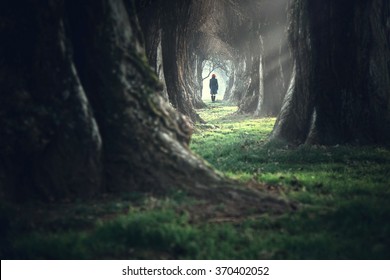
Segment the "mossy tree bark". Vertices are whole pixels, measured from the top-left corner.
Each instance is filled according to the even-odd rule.
[[[1,190],[4,196],[34,195],[49,199],[57,199],[78,196],[88,196],[105,191],[140,190],[144,191],[163,190],[169,187],[182,186],[192,186],[197,173],[202,177],[217,181],[222,179],[188,150],[187,145],[191,132],[190,126],[184,117],[176,112],[156,93],[159,83],[146,64],[132,7],[124,5],[122,1],[91,1],[78,4],[59,1],[44,1],[37,5],[22,8],[16,5],[6,5],[3,16],[10,24],[1,30],[3,36],[10,36],[8,43],[1,46],[2,59],[1,72],[6,74],[2,76],[1,87],[4,91],[0,109],[1,117]]]
[[[289,208],[288,204],[253,190],[240,187],[217,173],[189,150],[188,146],[191,130],[186,118],[171,107],[158,92],[159,84],[156,77],[148,66],[140,39],[132,2],[101,0],[86,0],[81,3],[50,0],[23,6],[1,2],[0,16],[8,24],[0,28],[0,36],[10,38],[0,48],[1,61],[0,68],[1,75],[0,132],[0,198],[10,200],[33,198],[44,200],[62,200],[83,197],[88,197],[106,192],[120,192],[135,191],[164,193],[173,189],[180,189],[195,197],[215,204],[226,203],[238,214],[243,208],[258,211],[283,211]]]
[[[389,22],[390,10],[388,1],[377,0],[373,1],[317,1],[297,0],[293,2],[290,36],[295,62],[293,78],[280,115],[273,131],[273,137],[296,143],[311,143],[328,145],[346,143],[388,143],[390,136],[390,63],[390,43],[389,38],[390,26]]]
[[[162,90],[161,94],[167,101],[169,98],[165,81],[163,62],[161,37],[162,33],[162,4],[161,0],[141,0],[135,2],[137,16],[144,40],[145,44],[144,44],[146,55],[148,59],[149,65],[154,69],[157,76],[159,80],[162,85]]]

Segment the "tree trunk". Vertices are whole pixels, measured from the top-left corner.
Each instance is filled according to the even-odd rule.
[[[193,14],[200,11],[194,11],[194,4],[190,1],[179,3],[178,5],[158,0],[142,1],[137,2],[137,13],[139,16],[146,44],[146,51],[150,65],[154,68],[163,85],[163,93],[177,110],[187,116],[193,121],[199,121],[200,117],[195,112],[194,107],[199,108],[206,106],[203,102],[196,94],[197,88],[195,74],[196,67],[195,58],[191,51],[194,33],[191,28],[192,23],[189,19],[190,14],[194,17],[198,16]]]
[[[162,85],[162,89],[161,93],[163,97],[167,100],[169,99],[166,85],[165,80],[163,68],[163,62],[161,40],[162,27],[161,25],[162,17],[161,4],[160,0],[141,0],[135,2],[136,6],[137,18],[139,18],[140,25],[145,43],[145,49],[146,55],[148,59],[149,65],[154,69],[157,76],[159,80]]]
[[[164,60],[164,74],[170,102],[179,112],[187,116],[194,122],[201,119],[195,111],[193,106],[191,93],[187,91],[185,79],[186,60],[187,58],[188,44],[187,39],[189,35],[188,32],[188,22],[185,20],[190,16],[191,6],[191,1],[183,1],[172,7],[172,4],[167,2],[163,5],[162,38],[162,52]]]
[[[229,95],[225,94],[224,99],[226,101],[237,104],[241,101],[247,90],[249,86],[250,82],[250,78],[247,71],[248,65],[247,59],[244,57],[239,57],[234,61],[233,68],[234,68],[233,75],[233,82],[232,87],[230,90]]]
[[[288,0],[266,0],[256,4],[257,5],[246,11],[253,21],[246,32],[252,34],[249,39],[251,41],[249,53],[257,64],[250,69],[251,83],[246,94],[240,102],[239,108],[239,112],[243,113],[252,114],[258,117],[267,116],[277,116],[281,109],[283,98],[286,92],[285,79],[284,74],[288,77],[291,72],[291,67],[288,69],[288,63],[290,59],[289,52],[285,49],[286,43],[285,27],[286,25],[286,8]],[[283,69],[284,65],[287,68]]]
[[[0,8],[2,21],[6,24],[0,28],[0,38],[7,38],[0,46],[0,87],[2,91],[0,105],[0,159],[0,190],[4,196],[14,199],[37,197],[48,199],[73,196],[87,196],[102,191],[101,161],[102,151],[101,131],[98,127],[85,92],[81,84],[72,56],[72,49],[65,31],[64,9],[60,3],[52,5],[44,1],[32,4],[24,3],[22,10],[18,4],[2,3]]]
[[[231,71],[228,80],[224,95],[223,100],[229,102],[232,98],[234,85],[235,83],[235,72],[236,72],[234,64],[233,64],[231,68]]]
[[[196,82],[195,84],[194,93],[193,103],[195,108],[198,109],[202,109],[206,107],[206,105],[203,101],[202,99],[203,91],[203,81],[202,76],[204,59],[200,56],[198,55],[196,56],[195,65],[195,69],[196,69],[194,77]]]
[[[59,199],[102,192],[102,182],[108,191],[131,190],[159,190],[170,186],[185,185],[187,172],[195,167],[205,177],[219,179],[210,168],[204,166],[203,162],[191,154],[186,146],[192,131],[185,119],[154,93],[158,84],[142,58],[142,50],[129,18],[135,14],[128,14],[122,1],[91,1],[79,5],[69,2],[65,8],[60,1],[40,4],[25,10],[15,6],[9,8],[9,14],[25,19],[20,22],[11,17],[9,28],[2,30],[3,36],[18,34],[6,45],[2,45],[2,57],[8,58],[2,65],[1,71],[8,74],[1,80],[1,88],[6,90],[1,102],[2,126],[1,151],[2,155],[1,170],[1,190],[5,196],[20,195]],[[26,38],[29,47],[21,47],[21,38]],[[20,117],[15,117],[14,112],[20,112]],[[187,178],[194,178],[196,171]]]
[[[201,98],[201,95],[199,95],[199,86],[197,82],[197,73],[198,69],[197,66],[198,58],[192,50],[194,48],[191,43],[187,50],[186,54],[186,58],[184,61],[184,84],[186,91],[190,96],[192,105],[194,109],[199,109],[207,107]],[[196,120],[203,122],[198,114]]]
[[[388,2],[380,0],[370,1],[333,1],[313,2],[305,0],[296,0],[293,5],[290,35],[295,63],[295,69],[290,88],[273,132],[273,137],[297,143],[315,143],[329,145],[347,143],[387,143],[390,138],[390,120],[389,116],[390,90],[390,64],[385,62],[390,60],[390,44],[388,36],[390,28],[388,19],[390,14]]]
[[[263,50],[262,54],[263,66],[263,71],[262,75],[263,80],[264,94],[262,104],[259,109],[255,114],[259,116],[277,116],[280,112],[283,100],[287,90],[287,86],[286,78],[288,82],[292,71],[290,64],[289,66],[291,60],[284,34],[284,26],[274,26],[270,33],[269,31],[262,35],[263,41]]]
[[[184,117],[172,108],[156,91],[160,86],[155,76],[146,63],[145,55],[140,43],[136,19],[130,2],[103,0],[87,0],[79,3],[58,1],[42,1],[22,7],[16,4],[0,4],[0,16],[7,24],[0,29],[0,37],[10,39],[0,46],[0,83],[2,92],[0,106],[0,191],[1,199],[11,200],[28,198],[53,199],[59,200],[90,196],[108,191],[129,191],[158,192],[165,193],[169,190],[179,188],[196,197],[215,203],[227,203],[237,210],[250,209],[260,213],[268,210],[281,212],[289,208],[288,204],[253,190],[234,187],[235,183],[228,181],[191,152],[187,146],[191,133],[190,126]]]
[[[261,57],[262,41],[260,36],[261,35],[257,34],[252,36],[250,43],[250,47],[247,56],[247,74],[249,78],[249,86],[245,90],[244,94],[239,103],[238,113],[243,114],[253,114],[256,110],[261,99],[260,93],[262,92],[260,82],[262,79],[261,74],[262,76],[261,68],[262,64],[261,61]]]

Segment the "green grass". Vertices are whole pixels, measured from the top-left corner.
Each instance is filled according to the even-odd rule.
[[[208,127],[199,127],[192,140],[191,148],[210,163],[217,169],[234,178],[243,180],[254,179],[268,184],[281,186],[286,192],[293,192],[298,190],[302,193],[308,192],[316,197],[320,195],[340,196],[342,198],[347,198],[351,196],[382,196],[387,199],[390,194],[390,149],[382,147],[370,147],[338,146],[333,147],[313,146],[301,146],[297,148],[291,148],[282,143],[268,143],[267,138],[273,127],[275,119],[270,118],[254,119],[247,117],[222,117],[226,110],[216,110],[222,115],[215,118],[215,112],[209,113],[210,109],[206,109],[201,112],[201,116],[210,123]],[[225,107],[234,112],[235,107]]]
[[[140,193],[132,193],[125,196],[108,198],[101,201],[79,202],[67,205],[53,205],[47,208],[31,204],[31,209],[17,209],[3,204],[0,208],[0,257],[5,258],[34,259],[390,259],[390,253],[390,149],[382,147],[355,147],[351,146],[319,147],[304,146],[293,148],[281,143],[268,143],[267,138],[272,129],[275,119],[271,118],[260,119],[234,115],[236,107],[220,103],[208,103],[209,107],[199,112],[208,124],[198,125],[190,147],[217,169],[232,178],[243,181],[254,180],[265,185],[269,189],[288,199],[296,201],[300,207],[297,211],[278,216],[268,215],[245,217],[224,222],[193,220],[188,211],[188,205],[196,206],[196,202],[181,192],[173,191],[166,196],[157,198]]]
[[[193,138],[191,146],[194,151],[203,157],[217,169],[231,177],[242,181],[253,180],[267,184],[270,189],[276,189],[280,194],[300,203],[301,209],[298,213],[282,217],[278,222],[286,233],[270,232],[275,240],[275,247],[282,246],[286,249],[284,258],[389,258],[390,238],[390,205],[386,202],[390,201],[390,149],[382,147],[370,146],[359,147],[355,146],[337,146],[333,147],[311,146],[289,147],[283,143],[267,143],[267,137],[272,130],[275,119],[266,118],[254,119],[247,116],[224,116],[227,112],[233,113],[235,108],[218,104],[214,110],[206,109],[199,113],[209,123],[208,127],[199,127]],[[280,253],[272,257],[281,257]]]

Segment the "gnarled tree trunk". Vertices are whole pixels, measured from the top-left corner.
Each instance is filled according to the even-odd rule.
[[[286,203],[253,190],[234,187],[235,183],[227,180],[190,151],[187,146],[192,131],[185,117],[173,109],[157,91],[160,87],[156,77],[148,66],[142,46],[132,3],[116,0],[86,0],[81,3],[48,0],[24,6],[0,3],[0,16],[8,24],[0,29],[0,37],[10,39],[0,45],[1,65],[0,87],[2,91],[0,107],[0,190],[1,198],[10,200],[32,198],[61,200],[79,197],[87,197],[105,192],[139,191],[164,193],[169,190],[179,188],[196,197],[216,203],[230,204],[235,210],[250,209],[257,211],[282,211],[289,208]]]
[[[293,78],[280,115],[273,131],[273,137],[297,143],[316,143],[329,145],[343,143],[387,143],[390,138],[390,120],[389,116],[390,108],[390,65],[385,62],[390,60],[389,21],[390,10],[388,1],[377,0],[373,1],[318,1],[296,0],[293,5],[293,10],[290,35],[295,62]]]
[[[137,30],[130,18],[135,19],[132,7],[125,7],[122,1],[102,1],[86,1],[80,4],[45,1],[26,10],[14,5],[7,5],[6,14],[18,17],[9,17],[10,26],[2,30],[1,36],[11,36],[12,40],[0,47],[3,59],[1,71],[8,74],[2,78],[1,87],[4,91],[1,104],[1,155],[1,190],[5,196],[34,195],[50,199],[93,194],[107,190],[111,191],[130,190],[157,190],[180,185],[190,187],[198,170],[201,177],[217,181],[221,179],[199,159],[191,154],[186,145],[191,134],[191,129],[185,118],[173,110],[156,92],[158,83],[145,63],[142,47],[139,43]]]

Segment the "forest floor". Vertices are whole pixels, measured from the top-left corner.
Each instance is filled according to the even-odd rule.
[[[46,205],[30,204],[18,209],[5,205],[0,206],[0,257],[22,259],[390,259],[390,148],[374,146],[336,146],[332,147],[316,146],[290,147],[284,143],[266,142],[275,122],[275,118],[256,118],[234,114],[237,108],[220,102],[207,103],[207,108],[198,112],[207,123],[197,125],[190,148],[205,159],[215,168],[229,177],[247,184],[253,183],[263,185],[265,190],[297,204],[298,210],[280,215],[264,214],[234,218],[201,220],[193,218],[188,206],[197,204],[184,193],[174,190],[164,198],[140,193],[129,193],[120,197],[108,196],[95,201],[80,201],[69,203]]]

